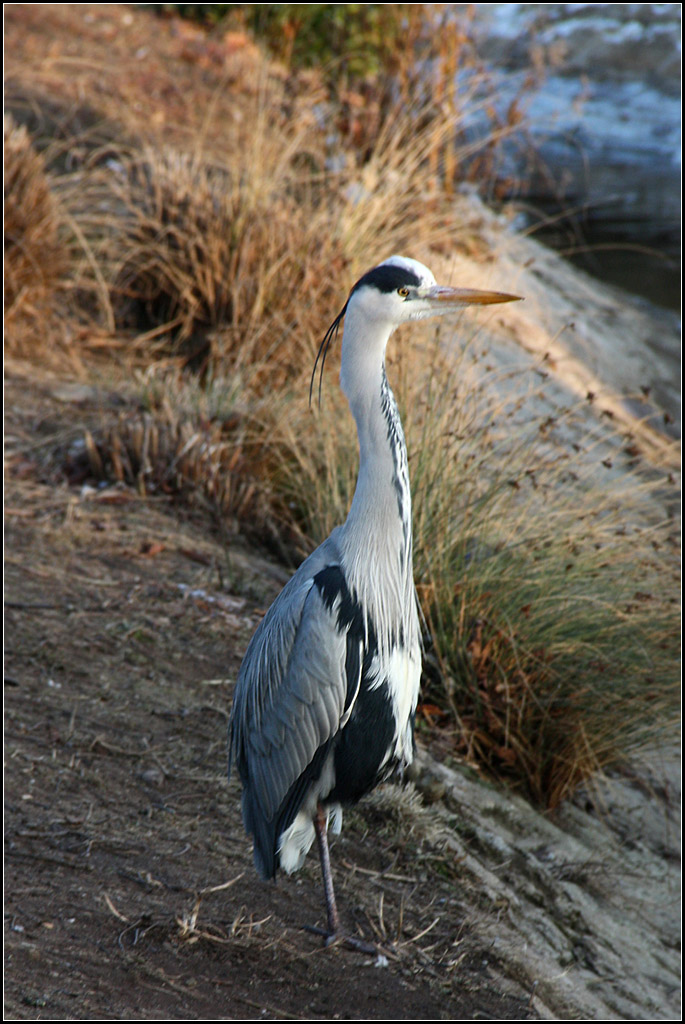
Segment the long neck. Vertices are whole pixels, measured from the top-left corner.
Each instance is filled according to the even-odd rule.
[[[390,333],[389,328],[383,339],[375,339],[375,345],[359,348],[359,339],[344,337],[341,382],[357,425],[360,454],[359,475],[350,511],[342,532],[343,558],[351,583],[372,622],[381,649],[388,653],[397,643],[418,645],[418,625],[412,565],[411,499],[406,446],[397,406],[385,374],[384,357],[385,344]]]

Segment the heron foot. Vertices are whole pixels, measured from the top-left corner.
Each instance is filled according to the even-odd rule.
[[[365,941],[338,931],[333,933],[321,927],[310,925],[305,925],[304,930],[324,937],[324,947],[330,947],[336,945],[341,945],[353,950],[372,956],[384,955],[385,951],[380,946]]]

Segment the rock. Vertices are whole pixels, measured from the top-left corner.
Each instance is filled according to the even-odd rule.
[[[679,860],[679,799],[668,781],[677,775],[677,752],[653,754],[653,765],[638,778],[610,778],[596,784],[590,801],[582,796],[563,805],[552,817],[538,812],[524,800],[474,777],[473,772],[438,764],[424,751],[418,752],[422,770],[444,783],[446,808],[436,803],[431,812],[444,826],[439,839],[453,852],[465,890],[474,886],[491,907],[477,918],[480,938],[490,934],[494,951],[512,975],[533,992],[532,1005],[541,1019],[637,1020],[679,1020],[680,965]]]
[[[498,176],[515,181],[525,199],[547,214],[567,213],[565,247],[602,246],[589,265],[591,271],[676,309],[680,293],[680,5],[664,4],[589,4],[482,4],[475,7],[472,28],[478,52],[488,65],[494,80],[489,85],[492,101],[503,116],[515,96],[520,95],[528,144],[513,138]],[[626,249],[625,242],[657,250],[647,258],[636,249]]]
[[[674,468],[679,465],[679,452],[673,449],[671,438],[680,437],[680,342],[679,319],[675,314],[605,284],[579,270],[544,245],[506,230],[506,221],[470,197],[464,201],[463,219],[467,232],[469,219],[477,214],[478,230],[484,248],[495,256],[496,271],[475,266],[469,255],[454,254],[442,267],[434,264],[435,273],[441,280],[466,282],[474,286],[499,288],[521,295],[525,301],[503,306],[488,324],[488,357],[503,368],[526,367],[532,355],[544,361],[545,393],[534,396],[526,405],[528,416],[537,411],[554,415],[570,401],[585,401],[587,406],[578,423],[579,435],[568,440],[581,442],[583,429],[607,419],[634,435],[642,453]],[[512,386],[505,380],[502,395]],[[476,358],[475,373],[481,372]]]

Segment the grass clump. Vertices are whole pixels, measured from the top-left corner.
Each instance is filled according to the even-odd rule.
[[[116,325],[131,336],[130,348],[143,363],[166,358],[212,379],[260,366],[262,385],[281,386],[307,363],[317,341],[312,312],[324,295],[332,303],[333,279],[318,272],[319,267],[338,268],[345,257],[330,230],[329,196],[323,196],[314,171],[300,167],[319,164],[310,119],[304,118],[299,130],[288,135],[278,111],[279,84],[261,81],[254,92],[241,96],[242,113],[226,128],[220,145],[196,136],[193,147],[143,143],[139,149],[116,149],[105,163],[97,163],[74,200],[74,216],[83,229],[109,293]],[[94,291],[98,286],[90,267],[84,266]],[[258,377],[248,370],[254,384]]]
[[[113,292],[120,306],[120,321],[144,332],[157,328],[174,337],[173,346],[183,350],[193,338],[201,346],[209,330],[232,319],[231,281],[236,277],[235,238],[237,231],[238,212],[231,207],[229,181],[192,155],[169,150],[158,152],[149,147],[142,155],[136,155],[126,167],[119,197],[125,210],[124,223],[125,239],[116,242],[122,257],[114,272]],[[197,357],[199,353],[191,351],[188,358]]]
[[[23,126],[17,126],[9,114],[4,121],[4,228],[5,283],[4,300],[6,334],[9,351],[18,352],[34,345],[44,332],[44,322],[56,295],[63,285],[69,262],[68,250],[60,235],[61,219],[59,208],[50,186],[43,157],[34,149],[30,135]]]
[[[520,788],[540,804],[553,808],[597,772],[618,766],[641,745],[675,735],[679,701],[677,605],[678,584],[675,564],[649,547],[668,545],[669,524],[625,530],[622,516],[607,504],[607,494],[599,487],[583,501],[560,490],[554,503],[516,514],[513,495],[489,495],[482,505],[477,540],[453,522],[451,535],[421,537],[419,557],[424,565],[420,589],[444,688],[434,699],[447,700],[460,729],[457,745],[469,759]],[[462,492],[469,479],[453,484]]]
[[[415,497],[417,581],[441,682],[424,696],[445,708],[446,702],[457,725],[456,745],[471,761],[516,786],[541,805],[552,808],[596,773],[618,765],[640,746],[674,734],[679,703],[677,533],[666,511],[665,495],[676,496],[666,472],[651,480],[625,469],[613,475],[608,468],[620,460],[624,440],[608,426],[589,428],[578,407],[559,407],[556,417],[536,412],[533,365],[511,372],[503,380],[461,357],[459,366],[428,371],[423,408],[414,393],[412,406],[422,411],[408,423]]]

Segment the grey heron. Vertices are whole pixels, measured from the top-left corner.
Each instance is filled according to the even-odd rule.
[[[253,836],[255,865],[262,878],[272,879],[279,867],[289,874],[300,867],[316,836],[319,847],[327,909],[327,942],[340,931],[329,859],[327,829],[340,833],[343,806],[357,801],[380,782],[405,770],[414,757],[414,721],[421,671],[421,645],[418,606],[413,577],[411,503],[407,453],[399,412],[385,373],[385,347],[394,328],[405,322],[446,314],[467,305],[506,302],[518,297],[501,293],[439,286],[429,269],[414,259],[394,255],[362,276],[323,338],[312,374],[312,387],[320,359],[322,373],[328,349],[344,319],[340,382],[356,422],[360,457],[358,478],[348,517],[300,566],[269,609],[250,642],[238,676],[229,726],[229,775],[235,762],[242,785],[242,812],[246,830]]]

